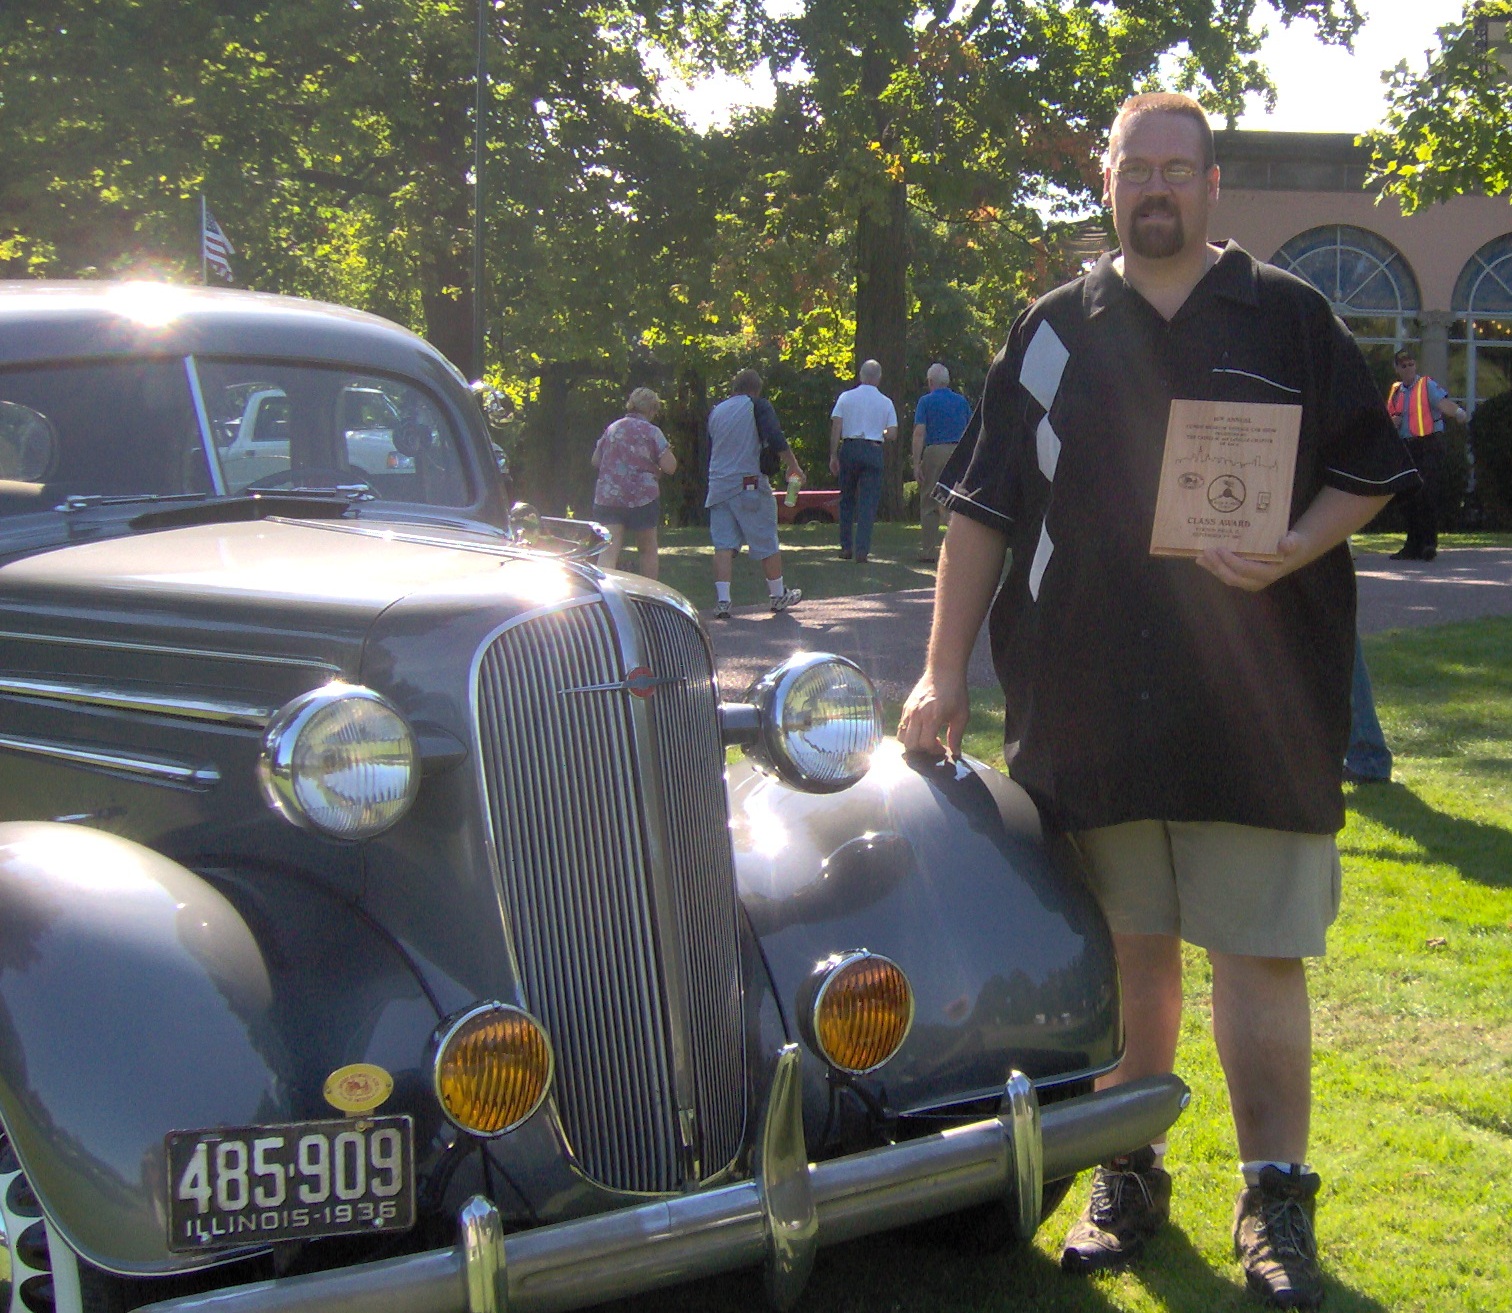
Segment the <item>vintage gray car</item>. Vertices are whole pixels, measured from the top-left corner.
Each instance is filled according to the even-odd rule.
[[[849,661],[799,653],[734,699],[723,695],[696,611],[670,589],[594,566],[595,529],[514,509],[477,398],[445,360],[412,334],[370,315],[271,296],[142,285],[0,284],[0,1313],[134,1308],[439,1313],[570,1309],[735,1267],[764,1265],[772,1301],[792,1304],[820,1245],[961,1210],[995,1208],[1026,1236],[1075,1171],[1161,1134],[1186,1100],[1175,1077],[1092,1092],[1121,1051],[1119,996],[1109,934],[1069,855],[1043,837],[1033,806],[1006,778],[974,762],[913,760],[883,738],[876,693]],[[278,465],[243,482],[220,463],[252,394],[279,397]],[[396,460],[375,471],[353,459],[349,398],[381,394]]]

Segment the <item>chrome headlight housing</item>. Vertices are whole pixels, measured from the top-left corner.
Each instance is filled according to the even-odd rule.
[[[419,785],[419,761],[414,735],[406,721],[386,700],[371,690],[337,681],[299,696],[274,715],[266,731],[258,770],[260,786],[269,804],[294,825],[338,838],[358,841],[379,834],[397,822],[412,804]]]
[[[884,734],[880,700],[869,678],[852,662],[836,655],[799,652],[758,680],[746,695],[758,710],[760,726],[756,743],[747,746],[746,753],[759,766],[771,770],[795,787],[812,792],[836,792],[849,787],[863,777]]]

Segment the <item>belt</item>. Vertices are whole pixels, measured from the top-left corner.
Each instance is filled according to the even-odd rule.
[[[880,445],[884,439],[878,438],[874,439],[858,435],[854,435],[843,438],[841,442],[867,442]]]

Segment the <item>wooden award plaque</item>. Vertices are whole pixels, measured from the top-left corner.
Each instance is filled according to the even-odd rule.
[[[1152,555],[1195,557],[1209,547],[1225,548],[1252,559],[1273,561],[1281,559],[1276,547],[1289,528],[1291,497],[1302,411],[1298,405],[1172,400],[1150,549]]]

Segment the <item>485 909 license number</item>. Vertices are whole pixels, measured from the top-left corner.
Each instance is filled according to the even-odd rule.
[[[178,1252],[245,1246],[287,1239],[403,1230],[413,1225],[413,1130],[409,1117],[396,1116],[170,1132],[165,1143],[169,1192],[169,1248]]]

